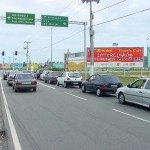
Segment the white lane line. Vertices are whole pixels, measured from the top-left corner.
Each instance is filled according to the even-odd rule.
[[[2,90],[2,95],[4,102],[4,104],[7,116],[9,125],[10,126],[10,130],[12,135],[13,142],[14,144],[15,150],[22,150],[18,137],[14,124],[12,120],[10,110],[9,110],[7,101],[5,95],[2,84],[1,79],[0,77],[1,88]]]
[[[84,100],[88,100],[81,97],[75,95],[65,92],[67,94],[78,98]]]
[[[126,113],[116,109],[112,109],[112,110],[123,114],[131,117],[145,122],[150,123],[150,121],[136,116]]]
[[[38,84],[40,84],[44,86],[52,89],[56,89],[56,88],[43,84],[38,82]]]

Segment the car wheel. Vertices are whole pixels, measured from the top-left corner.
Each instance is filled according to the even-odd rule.
[[[125,102],[125,97],[123,93],[119,93],[118,98],[120,104],[125,104],[126,100]]]
[[[36,90],[36,88],[33,88],[34,93]]]
[[[96,90],[96,95],[99,97],[103,95],[102,90],[98,88]]]
[[[48,83],[51,84],[51,80],[49,79]]]
[[[58,81],[57,81],[56,85],[59,86],[60,85]]]
[[[12,87],[14,91],[14,86],[12,86]]]
[[[80,83],[79,86],[80,89],[82,87]]]
[[[15,92],[19,91],[17,90],[19,89],[15,88]]]
[[[68,83],[64,82],[64,88],[67,88],[67,84]]]
[[[83,84],[81,89],[84,94],[86,91],[86,89],[84,85]]]
[[[47,80],[43,81],[46,83],[47,83]]]

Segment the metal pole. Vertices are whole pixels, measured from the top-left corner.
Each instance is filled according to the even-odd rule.
[[[84,23],[84,71],[85,77],[84,75],[86,81],[87,78],[87,55],[86,42],[86,23]]]
[[[91,57],[90,70],[90,75],[93,75],[94,73],[94,36],[93,23],[93,19],[92,6],[92,0],[90,0],[90,43]]]
[[[14,69],[14,51],[13,53],[13,71]]]
[[[149,68],[149,62],[148,59],[149,61],[148,52],[148,43],[149,37],[147,40],[147,68]]]
[[[52,27],[51,29],[51,71],[52,69]]]
[[[28,44],[32,42],[23,42],[27,44],[27,48],[26,46],[27,51],[26,55],[27,59],[27,71],[28,69],[28,58],[29,48]]]

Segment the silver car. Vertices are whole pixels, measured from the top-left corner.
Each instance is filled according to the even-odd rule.
[[[36,91],[37,86],[37,82],[33,75],[30,73],[19,73],[15,75],[14,79],[12,84],[13,88],[15,91],[16,92],[21,89],[33,89],[33,91]]]
[[[127,85],[126,87],[122,87],[117,89],[116,95],[117,99],[118,97],[119,103],[123,104],[127,102],[135,103],[143,106],[150,107],[150,78],[141,78],[139,79],[138,79],[132,83]]]
[[[14,81],[14,76],[19,72],[15,70],[11,70],[8,75],[7,78],[7,83],[9,86],[12,85],[13,79]]]

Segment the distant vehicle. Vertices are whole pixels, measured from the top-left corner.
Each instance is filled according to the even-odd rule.
[[[13,79],[14,81],[14,76],[19,72],[15,70],[11,70],[9,73],[8,77],[7,78],[7,83],[9,86],[12,85]]]
[[[40,79],[42,80],[46,80],[44,79],[46,74],[51,71],[49,70],[45,70],[41,73],[43,74],[40,74]]]
[[[62,72],[58,71],[51,71],[47,73],[44,78],[45,83],[49,83],[49,84],[53,83],[57,83],[57,79],[59,75],[60,77],[62,74]]]
[[[83,78],[79,72],[64,72],[62,75],[57,78],[57,86],[62,85],[66,88],[69,86],[73,86],[76,85],[80,87],[81,89],[81,83],[82,85]]]
[[[40,78],[40,76],[43,72],[43,70],[42,69],[38,69],[34,75],[35,78],[38,79]]]
[[[23,73],[32,73],[31,70],[23,70]]]
[[[103,96],[105,92],[107,92],[116,93],[117,89],[118,88],[122,87],[122,83],[118,77],[114,75],[110,74],[97,74],[90,76],[90,78],[83,82],[82,85],[82,92],[86,92],[87,91],[91,92],[95,92],[97,96]]]
[[[120,104],[126,104],[124,103],[129,102],[144,106],[149,107],[150,107],[150,78],[140,78],[136,80],[130,84],[129,84],[125,87],[118,88],[116,94],[116,96]]]
[[[19,73],[15,75],[14,79],[12,84],[13,88],[15,91],[16,92],[21,89],[33,89],[33,91],[36,91],[37,86],[37,82],[33,75],[30,73]]]
[[[3,74],[3,80],[6,80],[8,76],[10,71],[5,71],[1,74]]]

